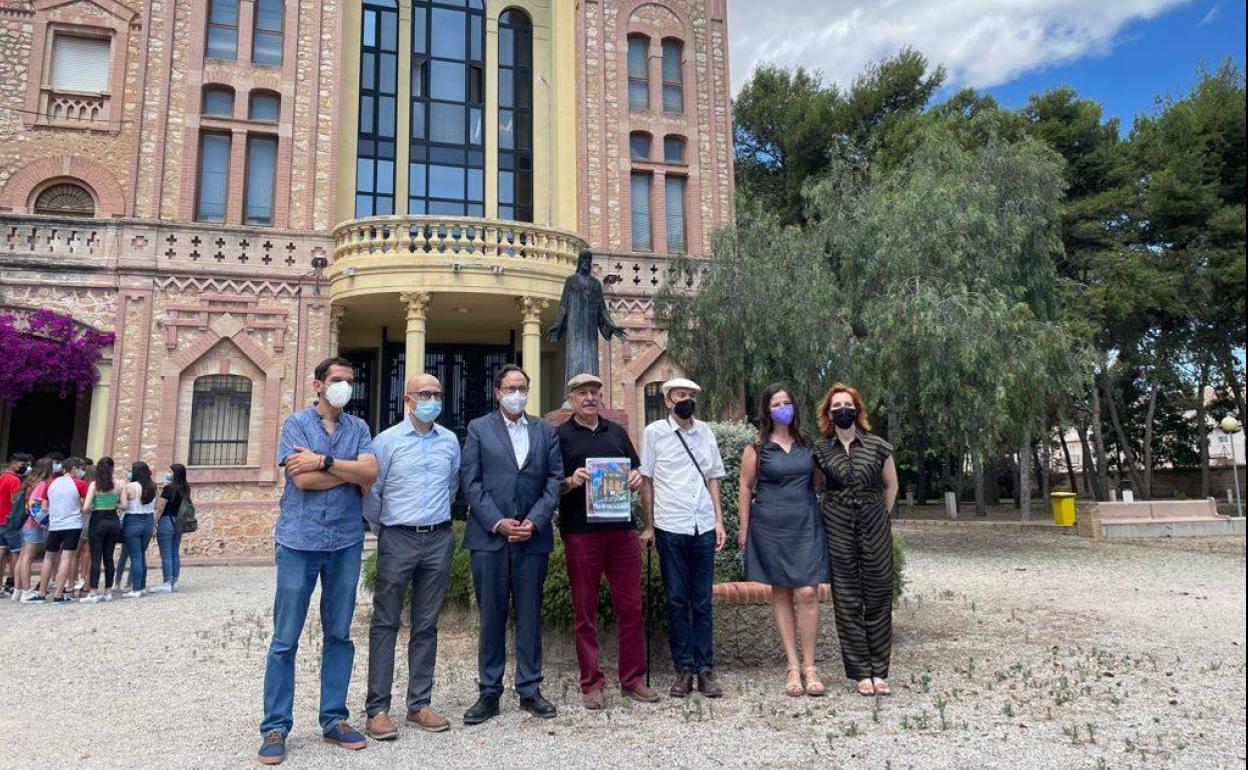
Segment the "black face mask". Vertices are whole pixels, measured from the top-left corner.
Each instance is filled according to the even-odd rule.
[[[694,415],[696,408],[696,403],[694,399],[689,399],[676,403],[673,408],[674,414],[679,418],[685,420],[689,419]]]
[[[857,413],[856,409],[852,407],[844,407],[831,410],[831,414],[834,425],[838,428],[843,429],[847,429],[851,427],[855,424]]]
[[[29,465],[20,465],[16,471],[16,475],[20,476],[24,476],[28,473],[30,469]]]

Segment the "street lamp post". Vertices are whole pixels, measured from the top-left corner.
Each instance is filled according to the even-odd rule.
[[[1235,417],[1227,415],[1219,424],[1220,429],[1229,436],[1232,459],[1232,473],[1234,482],[1236,509],[1236,517],[1243,517],[1242,501],[1239,480],[1239,474],[1234,439],[1234,434],[1238,433],[1243,426]]]

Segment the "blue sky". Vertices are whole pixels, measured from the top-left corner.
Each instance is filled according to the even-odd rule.
[[[865,67],[908,45],[924,53],[933,64],[943,64],[949,72],[948,89],[970,86],[992,93],[1007,106],[1021,106],[1029,94],[1065,84],[1105,105],[1106,116],[1120,116],[1126,129],[1136,114],[1151,111],[1157,94],[1184,95],[1190,88],[1202,63],[1213,69],[1228,54],[1243,68],[1245,59],[1245,0],[729,0],[730,69],[734,93],[747,80],[752,69],[762,62],[821,71],[825,81],[847,86]]]
[[[1231,56],[1242,70],[1245,65],[1245,2],[1223,0],[1219,2],[1196,2],[1176,7],[1150,19],[1128,23],[1118,34],[1109,51],[1092,53],[1070,63],[1041,67],[988,90],[1006,106],[1015,107],[1025,104],[1028,94],[1067,84],[1083,95],[1103,103],[1106,118],[1120,117],[1125,131],[1135,115],[1153,111],[1155,96],[1168,94],[1177,98],[1189,91],[1196,79],[1198,67],[1202,64],[1214,70],[1225,56]]]

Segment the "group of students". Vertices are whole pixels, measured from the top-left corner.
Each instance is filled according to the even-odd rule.
[[[602,416],[604,382],[594,374],[578,374],[565,385],[570,418],[558,426],[527,412],[530,379],[514,364],[500,368],[493,385],[498,410],[470,422],[462,448],[454,433],[436,423],[442,408],[442,385],[432,374],[413,375],[404,385],[405,419],[373,438],[362,420],[344,412],[354,389],[353,365],[337,357],[322,361],[313,372],[316,402],[285,419],[277,459],[286,474],[275,533],[277,567],[273,634],[265,664],[260,763],[280,764],[293,721],[295,657],[313,591],[321,584],[322,651],[319,724],[325,740],[344,749],[364,749],[368,738],[393,741],[401,731],[391,711],[395,646],[406,602],[410,616],[405,721],[427,733],[450,730],[450,721],[431,708],[438,616],[448,589],[454,545],[450,508],[457,494],[470,506],[462,545],[469,553],[479,619],[477,699],[462,717],[465,725],[481,724],[500,713],[509,615],[514,629],[515,687],[521,708],[540,719],[556,717],[557,708],[542,695],[541,599],[556,526],[562,535],[573,602],[575,645],[584,708],[595,710],[606,706],[606,678],[600,667],[597,625],[599,585],[605,575],[610,588],[618,635],[620,696],[650,704],[661,696],[648,684],[641,583],[643,549],[657,549],[667,608],[667,631],[675,676],[668,695],[721,697],[724,691],[714,666],[712,600],[715,555],[727,541],[720,495],[724,466],[712,429],[695,417],[699,385],[683,377],[661,385],[668,416],[645,426],[639,454],[624,428]],[[899,488],[890,444],[873,433],[859,392],[839,383],[817,405],[818,438],[802,429],[799,406],[788,388],[776,384],[763,395],[759,433],[742,456],[739,541],[748,578],[770,584],[775,619],[788,661],[786,694],[820,696],[827,691],[814,665],[819,585],[830,578],[844,668],[861,695],[886,695],[891,639],[892,548],[889,516]],[[349,724],[346,700],[355,651],[350,636],[366,524],[378,537],[363,732]],[[643,520],[603,520],[586,509],[589,459],[628,459],[627,488],[640,494]]]
[[[117,592],[124,598],[138,598],[147,593],[167,593],[176,590],[179,575],[181,539],[194,515],[185,465],[173,464],[159,489],[147,463],[135,462],[122,479],[111,457],[94,460],[51,453],[35,461],[30,454],[14,452],[0,478],[0,592],[21,604],[49,603],[53,604],[109,602]],[[163,583],[147,587],[147,551],[154,533],[159,545]],[[128,561],[131,570],[127,591],[122,581]],[[42,557],[37,578],[33,575],[35,563]]]

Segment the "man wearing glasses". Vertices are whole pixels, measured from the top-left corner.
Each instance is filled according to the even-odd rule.
[[[552,519],[563,475],[562,460],[556,429],[547,421],[526,413],[530,384],[528,375],[518,366],[506,365],[497,372],[494,395],[501,409],[470,422],[463,452],[461,486],[471,510],[463,541],[469,551],[480,620],[478,655],[479,700],[464,714],[465,725],[480,724],[498,714],[506,656],[506,629],[509,606],[515,605],[516,688],[522,709],[540,718],[553,718],[557,708],[542,696],[541,608],[548,558],[553,546]]]
[[[411,587],[406,720],[426,732],[448,731],[449,722],[430,707],[437,643],[437,621],[448,588],[454,544],[450,507],[457,489],[461,454],[456,434],[435,422],[442,409],[442,388],[436,376],[420,374],[408,378],[404,399],[407,418],[378,435],[373,442],[379,473],[364,506],[364,515],[378,538],[373,616],[370,625],[366,733],[376,740],[394,740],[400,731],[390,715],[396,640],[407,590]]]

